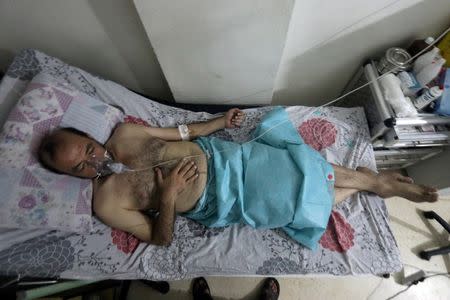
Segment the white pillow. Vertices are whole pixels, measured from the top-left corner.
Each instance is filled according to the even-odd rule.
[[[121,111],[70,87],[55,81],[48,74],[38,74],[29,84],[24,94],[10,113],[0,134],[0,190],[2,191],[0,199],[0,227],[15,228],[38,228],[55,229],[83,233],[89,232],[92,227],[91,215],[92,184],[90,179],[82,179],[50,172],[38,163],[36,151],[43,136],[58,126],[73,127],[92,136],[102,143],[106,141],[117,123],[124,119]]]

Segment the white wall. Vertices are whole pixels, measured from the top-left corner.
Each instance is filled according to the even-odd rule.
[[[4,70],[18,51],[23,48],[36,48],[95,74],[119,82],[127,87],[161,99],[172,99],[171,94],[150,44],[143,29],[132,2],[121,0],[41,0],[37,1],[17,0],[0,0],[0,68]]]
[[[286,43],[275,84],[272,104],[309,105],[313,106],[324,103],[328,100],[340,94],[345,85],[363,61],[368,58],[381,53],[391,46],[405,46],[415,38],[431,35],[435,36],[450,24],[450,0],[347,0],[343,1],[325,0],[308,0],[306,1],[296,1],[291,19]],[[336,33],[340,34],[332,38]]]
[[[181,0],[168,1],[164,0],[134,0],[137,9],[174,96],[177,102],[210,103],[270,104],[275,77],[281,57],[293,5],[293,0],[193,0],[189,1]]]
[[[155,32],[151,42],[159,44],[159,39],[176,44],[164,44],[159,54],[167,75],[174,76],[179,86],[172,86],[179,101],[201,102],[262,103],[287,104],[317,105],[339,94],[354,72],[365,58],[378,54],[390,46],[404,45],[416,37],[435,35],[450,23],[450,0],[297,0],[281,0],[223,1],[199,0],[191,1],[135,0],[144,7],[152,7],[147,25],[149,32]],[[41,0],[37,1],[19,0],[0,0],[0,68],[5,69],[15,53],[21,48],[34,47],[94,73],[119,82],[128,87],[159,98],[170,99],[171,93],[149,40],[131,1],[121,0]],[[324,44],[319,44],[337,32],[341,32],[336,38]],[[205,90],[205,94],[197,93],[199,87]],[[192,17],[196,22],[189,23]]]

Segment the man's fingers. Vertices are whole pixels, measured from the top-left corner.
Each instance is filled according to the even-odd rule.
[[[188,161],[185,159],[181,159],[173,170],[173,172],[179,173],[181,169]]]
[[[193,168],[194,168],[195,170],[196,166],[193,161],[187,161],[185,165],[180,169],[178,173],[182,176],[186,176],[185,175],[189,170]]]
[[[198,173],[197,168],[198,167],[194,166],[192,168],[187,171],[184,175],[185,178],[189,178],[191,177],[197,173]]]
[[[180,174],[184,179],[188,178],[197,172],[197,167],[195,166],[193,166],[190,168],[182,174],[180,172]]]
[[[234,125],[239,126],[241,125],[244,120],[242,117],[235,117],[232,121],[231,123]]]
[[[240,125],[244,119],[245,118],[245,114],[243,112],[239,111],[240,112],[235,113],[232,119],[232,123],[236,125]]]
[[[196,173],[189,177],[186,181],[186,183],[190,183],[198,178],[199,174],[196,172]]]
[[[177,165],[173,170],[174,172],[179,173],[184,169],[182,168],[188,167],[186,166],[190,166],[191,160],[186,159],[188,158],[185,158],[181,159]]]

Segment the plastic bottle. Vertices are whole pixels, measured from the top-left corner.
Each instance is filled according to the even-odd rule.
[[[418,57],[414,63],[413,68],[414,73],[417,74],[426,66],[432,63],[437,57],[440,58],[439,54],[440,50],[439,48],[433,47],[431,50],[422,55]]]
[[[395,112],[398,117],[406,117],[413,116],[417,115],[417,112],[413,105],[408,97],[405,98],[400,86],[402,82],[392,73],[380,78],[380,83],[384,91],[383,95],[387,102],[391,105]]]
[[[416,78],[419,83],[422,87],[426,87],[426,85],[436,77],[437,77],[446,61],[445,59],[441,58],[436,61],[434,61],[428,65],[423,68],[416,76]]]
[[[436,103],[435,110],[436,113],[448,116],[450,116],[450,68],[447,68],[446,71],[445,80],[443,85],[444,89],[441,99],[434,102],[432,103]]]
[[[433,101],[437,99],[442,95],[443,92],[444,91],[437,86],[435,86],[425,91],[422,95],[415,99],[413,101],[414,106],[419,110],[423,109],[425,107],[431,103]]]
[[[400,79],[401,83],[401,88],[405,96],[409,96],[411,97],[416,95],[422,88],[413,73],[402,71],[404,72],[401,72],[396,76]]]
[[[428,37],[425,39],[416,40],[407,48],[407,52],[412,56],[414,56],[426,48],[433,43],[435,39],[432,37]]]

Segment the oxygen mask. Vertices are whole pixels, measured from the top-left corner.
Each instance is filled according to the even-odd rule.
[[[94,154],[92,154],[88,162],[87,163],[96,170],[97,176],[98,177],[102,177],[107,176],[113,173],[118,174],[131,170],[123,164],[121,163],[114,162],[114,161],[111,155],[105,150],[103,157],[98,157]]]

